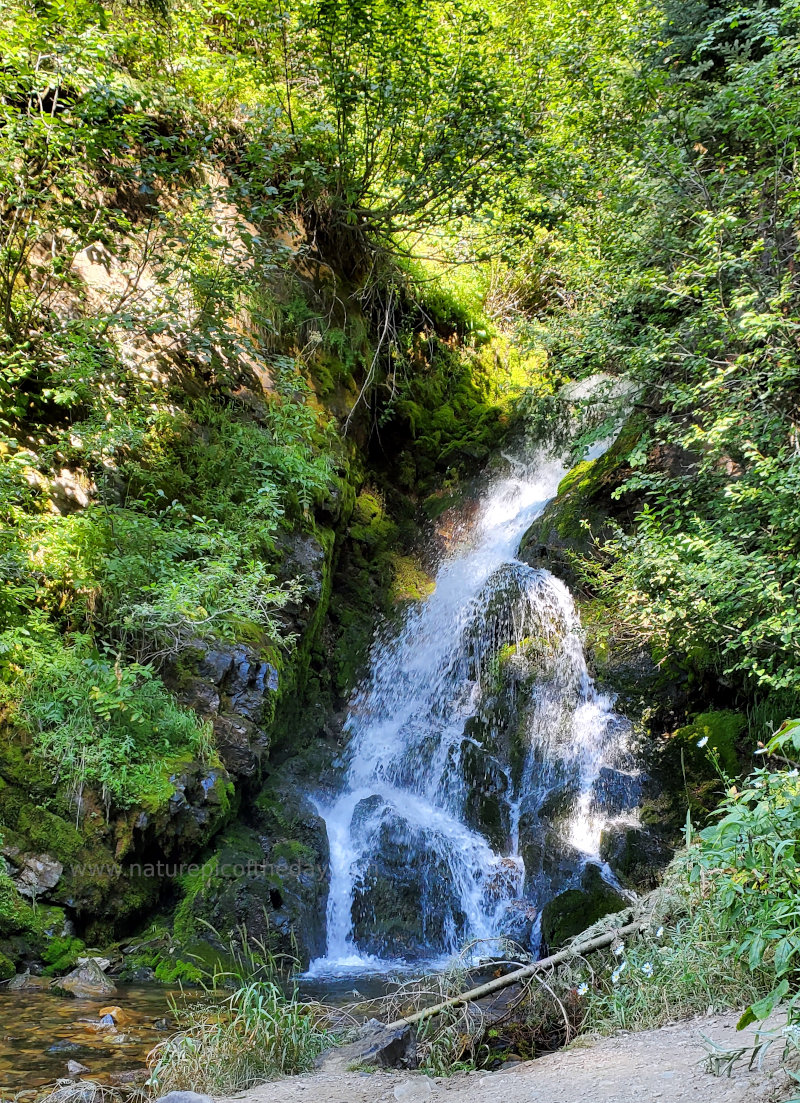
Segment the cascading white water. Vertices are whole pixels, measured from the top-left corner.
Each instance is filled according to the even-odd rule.
[[[599,833],[606,818],[597,786],[611,754],[624,744],[627,726],[613,711],[611,699],[596,692],[587,671],[573,602],[565,585],[544,570],[531,567],[516,558],[521,537],[555,493],[566,469],[557,460],[543,458],[494,482],[485,495],[469,540],[441,564],[432,596],[409,611],[399,633],[374,645],[367,679],[353,697],[345,727],[350,736],[346,781],[339,797],[319,809],[326,822],[330,848],[330,885],[327,916],[327,952],[309,970],[316,975],[393,967],[404,959],[436,958],[458,951],[467,940],[492,940],[518,929],[520,915],[529,916],[558,879],[534,853],[536,838],[546,847],[540,811],[545,801],[563,790],[567,811],[560,828],[565,850],[573,855],[572,872],[598,853]],[[520,666],[521,675],[505,677],[506,696],[516,697],[513,722],[497,715],[501,664]],[[560,888],[570,880],[562,871]]]

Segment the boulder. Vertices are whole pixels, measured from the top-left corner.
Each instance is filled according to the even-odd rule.
[[[354,825],[363,813],[361,829],[366,845],[354,887],[352,908],[353,936],[359,948],[369,953],[410,959],[427,957],[450,949],[452,937],[460,938],[465,931],[466,919],[452,884],[452,874],[445,849],[452,844],[432,830],[413,827],[396,811],[381,802],[381,806],[368,817],[360,805],[354,812]],[[361,803],[372,807],[373,797]]]
[[[324,1054],[317,1062],[318,1066],[329,1068],[345,1068],[355,1065],[389,1068],[416,1068],[417,1062],[415,1035],[412,1027],[408,1025],[392,1030],[387,1030],[385,1024],[373,1019],[365,1023],[357,1041]]]
[[[102,970],[94,959],[88,959],[85,963],[79,966],[66,976],[57,980],[53,985],[53,989],[60,994],[80,998],[98,998],[111,995],[116,992],[116,987],[104,974]]]
[[[541,931],[543,940],[551,950],[560,946],[570,938],[579,934],[605,915],[623,910],[629,903],[622,894],[604,880],[600,869],[597,865],[591,864],[585,868],[579,886],[568,889],[546,903],[542,911]]]
[[[674,851],[663,839],[638,826],[627,824],[612,824],[602,832],[600,843],[600,856],[625,883],[641,889],[655,888],[659,874],[671,860]]]
[[[48,978],[33,975],[28,971],[12,977],[7,986],[11,990],[42,989],[46,989],[50,988],[53,982]]]

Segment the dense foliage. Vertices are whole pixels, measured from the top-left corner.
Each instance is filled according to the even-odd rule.
[[[109,5],[70,0],[50,5],[7,4],[0,34],[0,550],[0,657],[3,717],[75,793],[91,784],[120,807],[168,793],[169,761],[180,755],[215,761],[207,726],[176,704],[161,683],[162,668],[192,644],[243,639],[284,656],[295,642],[279,611],[303,595],[291,577],[279,580],[282,533],[315,530],[314,509],[338,494],[354,455],[336,439],[335,420],[319,400],[345,418],[344,433],[373,416],[391,448],[417,438],[415,454],[397,462],[396,477],[408,490],[447,467],[484,458],[499,432],[498,406],[473,354],[445,342],[470,324],[456,303],[419,292],[425,278],[407,264],[409,235],[480,206],[508,174],[526,139],[525,103],[506,63],[489,55],[492,19],[470,3],[241,5]]]
[[[546,165],[570,163],[557,188],[547,188],[549,235],[538,264],[549,264],[554,290],[541,315],[561,367],[572,375],[600,371],[627,375],[639,386],[640,435],[628,457],[631,473],[617,493],[641,504],[635,527],[609,543],[605,583],[634,633],[729,680],[749,694],[800,689],[796,584],[798,553],[797,341],[798,290],[795,260],[798,207],[795,166],[798,133],[797,12],[795,3],[752,5],[727,3],[639,7],[597,4],[591,9],[598,53],[577,57],[571,27],[563,27],[555,43],[555,110],[547,132]]]

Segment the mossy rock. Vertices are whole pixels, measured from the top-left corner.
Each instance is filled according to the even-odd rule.
[[[604,916],[625,909],[627,901],[619,892],[603,880],[599,866],[589,864],[583,873],[580,886],[566,890],[545,905],[542,911],[542,936],[548,947],[553,949],[562,945],[569,939],[579,934]]]
[[[635,415],[625,425],[612,446],[600,457],[578,463],[560,482],[557,494],[523,536],[520,546],[520,558],[531,565],[546,568],[561,578],[573,589],[580,583],[580,573],[576,566],[576,560],[592,557],[592,541],[608,531],[609,521],[625,512],[625,507],[614,500],[611,495],[624,481],[625,461],[642,433],[642,419]]]
[[[688,724],[676,730],[669,738],[672,750],[681,754],[688,776],[693,779],[706,780],[717,777],[717,770],[713,760],[714,753],[719,757],[719,764],[725,773],[732,777],[737,776],[741,770],[738,743],[747,726],[745,715],[729,710],[702,712]]]
[[[641,827],[624,824],[612,825],[602,832],[599,851],[601,857],[626,884],[639,890],[650,890],[657,885],[661,873],[673,856],[674,850],[655,834]]]
[[[412,556],[404,555],[396,555],[391,558],[394,575],[390,593],[392,602],[413,602],[425,600],[435,590],[435,581]]]
[[[86,948],[84,943],[81,939],[71,936],[64,936],[50,938],[43,949],[42,960],[46,967],[44,971],[45,975],[55,975],[68,971],[74,967],[79,956],[83,955]]]
[[[16,968],[14,962],[5,954],[0,951],[0,981],[10,980],[16,973]]]

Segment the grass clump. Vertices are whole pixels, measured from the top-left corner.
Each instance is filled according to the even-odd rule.
[[[333,1044],[334,1038],[327,1025],[325,1012],[319,1004],[301,1002],[296,991],[287,996],[275,982],[258,980],[242,984],[219,1005],[201,1002],[176,1012],[180,1029],[173,1037],[156,1047],[150,1057],[150,1086],[161,1094],[184,1088],[189,1083],[197,1092],[226,1093],[244,1089],[280,1076],[305,1071],[323,1050]]]
[[[655,904],[651,921],[640,936],[592,958],[591,962],[573,970],[568,980],[585,1005],[580,1031],[613,1034],[621,1030],[641,1031],[656,1028],[668,1022],[698,1014],[715,1013],[738,1008],[764,995],[770,988],[766,969],[749,970],[746,962],[726,954],[727,935],[717,912],[713,896],[698,892],[690,882],[697,855],[691,851],[680,855],[670,868],[663,885],[650,898]],[[727,958],[724,969],[720,967],[721,958]]]

